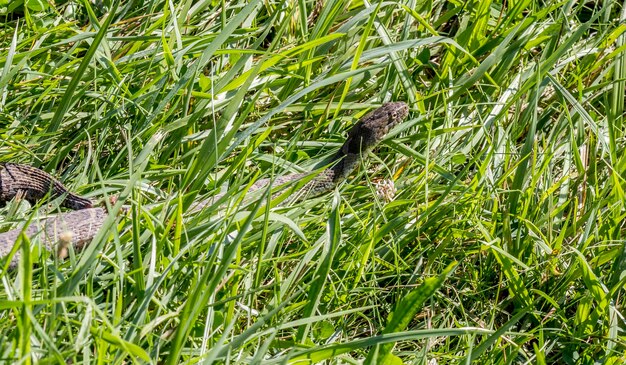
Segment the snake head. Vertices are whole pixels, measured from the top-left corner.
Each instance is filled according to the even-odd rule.
[[[372,111],[359,120],[350,130],[346,141],[339,152],[343,155],[365,153],[373,149],[396,124],[405,119],[408,114],[409,109],[407,104],[403,102],[388,102],[377,109]]]

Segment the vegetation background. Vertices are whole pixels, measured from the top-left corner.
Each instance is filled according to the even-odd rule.
[[[419,0],[389,1],[232,1],[0,0],[0,160],[33,164],[55,174],[76,192],[104,201],[115,194],[134,208],[104,237],[62,261],[39,249],[15,271],[0,270],[0,361],[16,363],[163,363],[286,363],[491,364],[617,364],[626,362],[622,303],[626,281],[625,218],[624,94],[626,82],[626,7],[618,1],[486,0],[460,1]],[[403,100],[411,106],[410,116],[356,172],[334,192],[271,209],[267,199],[242,200],[247,186],[258,179],[309,169],[335,152],[356,119],[382,103]],[[0,229],[7,230],[43,212],[16,201],[3,208]],[[220,192],[227,194],[220,203],[192,215],[186,210],[193,202]],[[389,179],[397,191],[393,200],[379,194],[390,191]]]

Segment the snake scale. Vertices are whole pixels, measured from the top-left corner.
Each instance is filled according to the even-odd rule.
[[[30,223],[27,227],[11,230],[0,234],[0,258],[7,256],[13,249],[17,239],[23,230],[31,240],[38,235],[44,245],[49,249],[53,249],[58,243],[57,252],[63,255],[59,248],[71,244],[75,249],[79,249],[90,242],[103,224],[108,215],[106,208],[94,207],[91,201],[68,191],[63,184],[42,170],[26,165],[11,163],[1,163],[0,168],[0,206],[4,206],[7,202],[16,197],[21,197],[33,204],[46,197],[61,198],[61,206],[74,210]],[[330,190],[349,175],[358,165],[361,158],[373,149],[393,127],[408,115],[408,105],[403,102],[389,102],[363,116],[349,131],[347,139],[332,160],[331,165],[314,177],[301,188],[294,192],[292,201],[321,194]],[[310,173],[301,173],[280,176],[274,179],[261,179],[250,187],[249,192],[255,191],[272,184],[277,186],[302,179]],[[192,207],[192,211],[199,210],[217,200],[213,197]],[[14,267],[19,260],[20,250],[17,250],[11,259],[10,267]]]

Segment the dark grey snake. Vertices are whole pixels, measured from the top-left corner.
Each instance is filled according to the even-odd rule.
[[[27,200],[32,204],[45,197],[62,199],[61,206],[74,210],[31,223],[28,227],[0,233],[0,258],[8,255],[13,249],[19,235],[24,231],[27,236],[32,239],[39,234],[42,241],[49,250],[59,243],[62,248],[70,244],[78,249],[91,241],[103,224],[108,215],[106,208],[94,207],[91,201],[70,192],[57,180],[42,170],[26,165],[3,162],[0,166],[0,205],[4,206],[7,202],[17,196]],[[315,176],[301,188],[293,193],[294,201],[302,197],[312,197],[330,190],[349,175],[357,166],[361,157],[373,149],[396,124],[404,119],[408,113],[408,106],[403,102],[390,102],[365,115],[350,129],[347,139],[332,160],[332,165]],[[299,180],[308,175],[307,173],[280,176],[274,179],[261,179],[251,186],[249,192],[263,188],[271,183],[276,186]],[[197,210],[219,199],[215,197],[194,205],[193,210]],[[10,266],[15,266],[19,259],[20,250],[17,250],[11,259]]]

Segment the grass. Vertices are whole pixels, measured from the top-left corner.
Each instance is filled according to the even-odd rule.
[[[626,86],[626,10],[620,2],[476,1],[327,2],[316,12],[312,1],[62,1],[0,1],[0,160],[33,164],[55,174],[77,193],[103,201],[118,195],[109,224],[87,248],[61,261],[41,249],[23,258],[17,271],[0,270],[0,360],[13,363],[249,363],[526,364],[618,364],[626,362],[622,301],[626,255],[624,240],[626,160],[624,156],[624,90]],[[328,194],[277,208],[264,192],[244,200],[245,189],[257,179],[313,169],[336,151],[350,125],[372,108],[389,101],[407,101],[411,114],[347,181]],[[14,201],[3,209],[0,230],[7,231],[40,212]],[[397,191],[393,202],[379,198],[376,183],[391,178]],[[194,214],[188,209],[194,202],[224,192],[221,202]],[[122,203],[133,205],[130,214],[114,214]],[[16,249],[37,248],[37,238]]]

